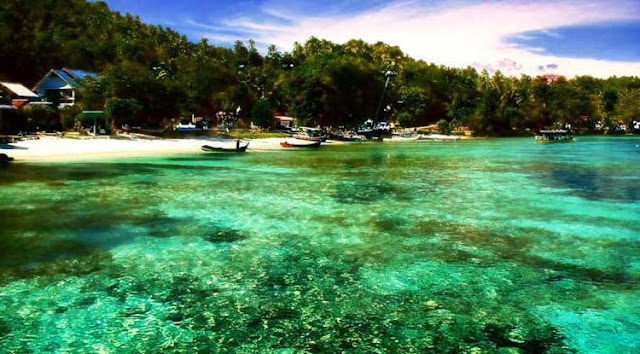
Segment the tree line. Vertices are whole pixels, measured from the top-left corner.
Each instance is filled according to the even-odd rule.
[[[264,55],[259,52],[254,42],[237,42],[229,48],[211,45],[204,39],[194,43],[172,29],[144,24],[138,17],[112,12],[103,1],[9,0],[0,3],[0,79],[33,85],[51,68],[67,67],[95,71],[101,76],[83,81],[77,106],[66,112],[48,112],[68,127],[78,110],[106,110],[115,123],[154,127],[164,126],[181,117],[201,116],[215,120],[219,112],[226,112],[243,122],[268,127],[273,124],[273,112],[294,116],[304,125],[355,127],[368,118],[395,121],[406,127],[422,126],[444,121],[468,127],[480,135],[512,135],[546,127],[571,125],[575,129],[615,132],[620,125],[632,126],[634,121],[640,121],[640,79],[636,77],[612,77],[605,80],[584,75],[570,79],[555,76],[515,77],[467,68],[451,68],[411,58],[399,48],[380,42],[372,44],[356,39],[340,44],[312,37],[304,43],[295,43],[292,51],[284,52],[270,46]]]

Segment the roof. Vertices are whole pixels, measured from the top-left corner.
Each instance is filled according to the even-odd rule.
[[[11,105],[0,105],[0,110],[16,110],[17,108],[15,106]]]
[[[95,119],[99,119],[103,117],[105,112],[101,111],[83,111],[76,116],[76,119],[81,120]]]
[[[48,89],[71,89],[79,86],[79,81],[88,77],[97,77],[97,73],[88,71],[65,68],[61,69],[52,69],[35,85],[34,90],[41,93]],[[55,75],[55,77],[51,77],[51,75]]]
[[[19,108],[25,105],[29,102],[28,99],[12,99],[12,105],[18,108]]]
[[[294,118],[286,116],[275,116],[275,119],[282,121],[294,121]]]
[[[37,97],[39,96],[21,84],[16,83],[0,82],[0,86],[1,85],[5,87],[17,95],[21,97]]]
[[[77,86],[78,84],[77,80],[71,75],[67,72],[63,70],[51,70],[71,86]]]
[[[71,69],[67,68],[63,68],[62,71],[64,71],[73,77],[78,80],[82,80],[86,77],[90,77],[92,78],[97,77],[97,73],[89,71],[83,70]]]

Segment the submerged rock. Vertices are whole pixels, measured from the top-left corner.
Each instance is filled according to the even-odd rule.
[[[7,322],[5,320],[1,319],[0,320],[0,338],[2,338],[11,333],[11,328]]]
[[[206,240],[213,243],[227,243],[239,241],[243,240],[248,238],[248,236],[237,231],[233,229],[226,230],[219,230],[203,238]]]

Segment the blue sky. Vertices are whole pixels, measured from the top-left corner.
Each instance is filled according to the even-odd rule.
[[[308,0],[290,1],[276,0],[205,1],[201,0],[106,0],[111,9],[138,15],[146,22],[170,27],[186,35],[194,42],[205,37],[213,44],[230,45],[236,40],[255,39],[260,49],[274,43],[280,50],[290,50],[295,41],[303,42],[311,36],[342,42],[352,38],[359,38],[369,42],[383,41],[398,46],[413,57],[440,64],[459,67],[472,66],[490,71],[501,70],[508,74],[527,74],[557,73],[569,76],[587,74],[603,77],[613,75],[640,75],[640,0],[611,0],[580,1],[576,0],[536,1],[407,0],[389,1],[339,0],[326,3]]]

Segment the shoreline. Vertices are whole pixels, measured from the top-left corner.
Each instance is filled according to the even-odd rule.
[[[235,139],[210,138],[175,138],[171,139],[121,135],[116,137],[83,138],[79,139],[46,136],[38,139],[21,141],[16,143],[0,145],[0,153],[5,154],[14,159],[13,163],[28,163],[67,162],[89,160],[139,157],[188,154],[203,154],[200,146],[213,143],[234,144]],[[261,138],[257,139],[241,139],[250,143],[248,152],[281,151],[290,150],[279,146],[283,140],[296,141],[296,138]],[[338,145],[355,144],[352,142],[347,142],[330,140],[322,145]],[[477,140],[488,140],[493,138],[485,137],[463,137],[460,141]],[[396,141],[388,141],[394,144],[404,142]],[[423,143],[433,143],[430,141],[419,141]]]
[[[38,139],[21,141],[16,143],[0,145],[0,152],[14,158],[14,163],[31,162],[62,162],[103,159],[155,156],[186,154],[202,154],[201,146],[212,143],[224,143],[233,144],[235,139],[202,138],[176,139],[144,139],[128,138],[124,137],[116,138],[107,137],[75,139],[56,137],[42,137]],[[240,139],[250,142],[249,151],[273,151],[286,150],[279,145],[285,138],[264,138],[260,139]],[[331,141],[327,145],[334,145],[349,144],[345,142]],[[286,138],[287,140],[297,140],[292,138]]]

